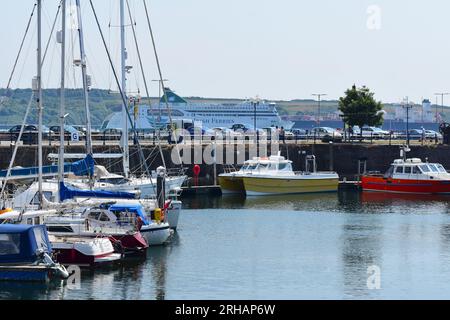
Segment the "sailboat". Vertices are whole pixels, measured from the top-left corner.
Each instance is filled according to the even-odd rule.
[[[10,210],[1,216],[2,223],[15,224],[40,225],[45,223],[45,218],[56,213],[54,210],[44,210],[43,205],[45,201],[43,173],[44,173],[43,158],[43,113],[42,70],[42,0],[37,0],[38,45],[37,54],[37,76],[33,81],[33,87],[38,108],[38,163],[37,172],[38,178],[36,198],[37,205],[39,210],[35,211],[24,208],[20,211]],[[94,239],[87,237],[60,237],[49,233],[49,239],[56,254],[56,258],[59,263],[65,264],[73,264],[83,266],[93,266],[99,263],[109,263],[120,260],[123,256],[120,254],[115,254],[113,246],[110,240],[106,237],[101,236]],[[64,128],[64,67],[62,69],[61,92],[61,128]],[[64,187],[64,162],[61,161],[58,169],[60,181],[60,186]],[[63,24],[63,39],[65,39],[65,23],[66,1],[62,0]],[[61,135],[61,146],[60,150],[62,160],[64,149],[64,134]],[[64,66],[65,47],[63,40],[62,51],[62,65]],[[84,69],[83,75],[86,85],[86,75]],[[79,0],[77,0],[77,8],[79,9],[80,4]],[[88,157],[92,156],[92,152],[88,152]],[[11,171],[12,170],[8,170],[7,180]],[[79,41],[82,43],[82,36]]]
[[[129,145],[130,137],[130,129],[135,130],[129,116],[130,112],[128,104],[129,98],[127,90],[127,75],[132,68],[131,66],[127,65],[128,52],[126,46],[126,41],[125,0],[120,0],[120,14],[121,70],[121,82],[119,88],[124,97],[122,105],[122,133],[121,146],[123,154],[123,169],[124,175],[113,174],[108,172],[105,167],[97,167],[97,175],[95,180],[91,186],[91,189],[97,191],[109,191],[138,192],[140,199],[147,199],[156,198],[156,174],[147,172],[145,176],[139,177],[133,176],[130,169],[130,149]],[[173,192],[177,193],[181,192],[181,188],[188,177],[183,174],[176,176],[166,176],[165,189],[166,194]],[[84,188],[88,187],[88,182],[77,179],[70,183],[79,188]],[[139,51],[136,38],[135,37],[136,49]],[[134,25],[131,21],[130,25],[133,29],[134,35]],[[131,12],[129,9],[130,20],[132,20]],[[141,157],[140,162],[147,161]],[[149,95],[148,89],[146,84],[147,95]],[[164,162],[163,156],[161,151],[162,162]],[[143,81],[146,83],[145,76]],[[159,148],[161,147],[158,139]]]

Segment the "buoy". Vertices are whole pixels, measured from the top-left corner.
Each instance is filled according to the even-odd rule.
[[[196,187],[199,185],[199,176],[201,172],[201,169],[199,165],[195,165],[193,169],[194,175],[194,183]]]

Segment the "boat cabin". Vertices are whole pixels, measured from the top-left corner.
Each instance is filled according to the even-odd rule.
[[[401,159],[395,160],[384,176],[385,178],[404,179],[431,180],[450,180],[450,175],[442,165],[438,163],[434,163],[422,162],[422,160],[417,158],[403,160]]]
[[[46,227],[42,225],[37,225],[33,226],[29,225],[22,225],[2,224],[0,227],[0,265],[15,264],[31,264],[37,261],[42,253],[46,253],[50,255],[52,251],[52,247],[48,237]]]
[[[267,173],[273,174],[277,173],[284,174],[293,172],[292,161],[288,160],[281,156],[272,156],[270,157],[256,157],[251,160],[245,162],[243,167],[240,169],[239,173],[244,174],[269,174]]]

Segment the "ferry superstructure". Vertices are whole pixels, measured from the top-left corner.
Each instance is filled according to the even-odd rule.
[[[255,117],[255,105],[250,101],[246,101],[239,103],[225,103],[221,104],[199,103],[191,103],[177,95],[167,87],[166,93],[171,116],[173,120],[191,120],[206,129],[210,129],[219,127],[230,128],[236,124],[242,124],[250,129],[254,129]],[[169,111],[163,97],[158,106],[151,107],[146,105],[142,105],[135,108],[134,113],[134,119],[137,130],[146,130],[161,126],[169,122]],[[256,107],[256,120],[257,128],[276,127],[274,126],[283,127],[288,131],[294,126],[294,122],[284,121],[280,118],[276,104],[262,101]],[[103,124],[101,129],[121,129],[123,126],[123,117],[121,112],[109,115]]]

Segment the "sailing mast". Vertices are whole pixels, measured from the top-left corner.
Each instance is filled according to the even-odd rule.
[[[61,187],[64,182],[64,156],[65,148],[64,150],[65,136],[65,86],[65,64],[66,42],[66,0],[62,0],[61,4],[62,6],[62,29],[59,35],[59,39],[58,39],[61,43],[61,74],[60,97],[60,141],[58,169],[58,179],[60,191],[61,191]]]
[[[124,0],[120,0],[120,19],[121,41],[121,84],[123,93],[127,98],[127,74],[127,65],[126,67],[127,53],[125,39],[125,5]],[[122,117],[123,121],[122,140],[123,158],[124,176],[128,179],[130,171],[129,162],[129,130],[127,109],[128,107],[127,105],[128,99],[125,99],[125,102],[122,107]]]
[[[88,155],[93,156],[92,137],[92,132],[90,111],[89,102],[89,88],[90,84],[88,80],[87,69],[87,64],[85,51],[83,30],[82,23],[81,11],[80,0],[76,0],[78,23],[79,40],[81,65],[82,69],[83,86],[85,102],[86,126],[87,126],[86,139],[86,147]],[[93,178],[91,175],[90,180],[90,185],[93,186]]]
[[[43,203],[43,104],[42,97],[43,99],[42,88],[42,22],[42,0],[38,0],[37,3],[38,8],[37,13],[38,34],[37,63],[37,75],[36,79],[37,99],[38,121],[38,183],[39,205],[41,210]]]

